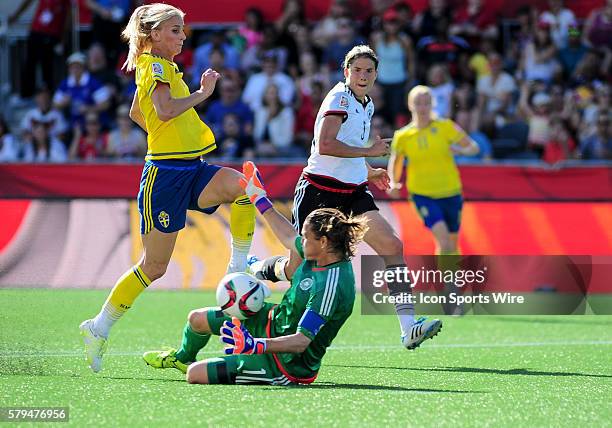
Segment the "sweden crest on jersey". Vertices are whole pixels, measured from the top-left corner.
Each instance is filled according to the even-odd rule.
[[[165,211],[161,211],[158,216],[158,219],[161,225],[165,228],[166,228],[169,226],[170,220],[169,216]]]

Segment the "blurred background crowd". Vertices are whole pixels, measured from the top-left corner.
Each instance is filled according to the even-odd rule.
[[[507,17],[487,5],[487,0],[429,0],[425,9],[415,12],[409,0],[330,0],[327,14],[316,22],[306,19],[303,0],[286,0],[279,18],[268,22],[256,5],[247,10],[241,22],[185,30],[189,34],[183,51],[175,60],[193,91],[199,87],[200,74],[209,66],[223,74],[212,97],[196,109],[217,136],[218,149],[213,156],[227,160],[246,158],[306,158],[309,153],[316,114],[328,90],[343,77],[341,64],[345,54],[354,45],[368,43],[380,58],[377,83],[370,94],[376,107],[369,136],[391,137],[394,131],[410,122],[405,96],[416,83],[432,87],[437,115],[455,120],[482,147],[478,158],[470,162],[488,162],[494,159],[556,163],[574,159],[589,161],[612,159],[612,129],[610,103],[612,52],[612,0],[599,1],[597,6],[578,14],[571,7],[580,1],[550,0],[538,9],[527,2]],[[128,48],[119,36],[132,11],[140,2],[129,0],[84,0],[92,15],[91,30],[80,35],[80,51],[72,52],[64,37],[71,0],[38,0],[24,49],[13,68],[19,71],[10,83],[10,93],[0,114],[0,162],[57,162],[119,159],[140,161],[146,152],[146,135],[129,118],[129,107],[135,91],[134,78],[120,71]],[[6,26],[14,25],[33,0],[22,0],[6,18]]]

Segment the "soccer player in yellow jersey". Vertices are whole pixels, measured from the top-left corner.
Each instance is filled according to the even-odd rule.
[[[96,317],[81,323],[80,330],[84,339],[87,359],[92,370],[97,373],[101,368],[102,357],[111,327],[132,305],[137,296],[153,282],[165,273],[173,251],[178,232],[185,225],[187,208],[210,214],[222,203],[231,203],[231,215],[232,253],[227,272],[244,271],[255,225],[255,210],[239,184],[242,174],[233,169],[208,164],[200,157],[216,148],[214,136],[208,126],[199,119],[194,107],[211,95],[220,76],[216,71],[209,69],[202,74],[199,89],[191,94],[173,58],[181,52],[185,38],[183,12],[171,5],[156,3],[138,7],[133,13],[122,35],[129,44],[129,53],[124,68],[128,71],[135,70],[137,89],[129,116],[148,133],[148,149],[141,179],[138,203],[141,220],[140,225],[144,252],[142,258],[119,279]]]
[[[437,118],[432,111],[432,95],[429,87],[420,85],[415,87],[408,93],[408,107],[412,115],[412,121],[405,127],[395,132],[392,142],[388,170],[390,178],[391,195],[397,197],[402,186],[401,179],[404,169],[404,161],[407,160],[407,188],[420,216],[435,237],[437,254],[445,255],[456,254],[458,250],[457,244],[463,198],[460,176],[453,155],[456,153],[464,155],[476,155],[479,150],[478,146],[453,120]]]

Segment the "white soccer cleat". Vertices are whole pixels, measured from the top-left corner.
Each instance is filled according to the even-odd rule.
[[[422,342],[433,337],[438,334],[442,327],[442,321],[435,319],[428,320],[426,317],[420,317],[411,328],[409,334],[401,337],[402,344],[409,350],[413,350],[420,346]]]
[[[259,259],[256,255],[249,254],[247,257],[247,267],[245,270],[245,272],[259,279],[265,279],[262,273],[263,265],[263,261]]]
[[[93,320],[89,319],[82,322],[79,327],[81,336],[83,337],[85,348],[86,358],[90,368],[96,373],[101,370],[103,355],[107,347],[107,340],[104,338],[95,334],[92,330]]]
[[[263,261],[259,259],[256,255],[249,254],[247,257],[247,267],[245,271],[248,274],[253,276],[257,279],[262,280],[268,280],[263,273]],[[265,283],[261,282],[260,283],[264,291],[264,298],[270,297],[272,293],[269,287]]]

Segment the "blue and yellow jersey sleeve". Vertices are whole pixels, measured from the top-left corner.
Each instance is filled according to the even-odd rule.
[[[215,139],[211,130],[199,117],[195,110],[191,108],[178,116],[167,121],[161,121],[157,115],[151,97],[153,92],[158,85],[164,84],[169,86],[170,94],[173,98],[184,98],[190,95],[189,89],[182,78],[182,74],[175,63],[164,58],[147,53],[142,53],[138,59],[136,70],[136,83],[138,90],[138,102],[144,118],[148,135],[147,139],[148,145],[146,160],[193,158],[209,152],[215,149]]]
[[[158,83],[164,83],[168,85],[171,85],[175,72],[175,67],[168,60],[153,57],[147,55],[145,58],[150,60],[145,62],[149,66],[141,71],[140,74],[142,81],[142,85],[146,90],[146,95],[150,97]]]

